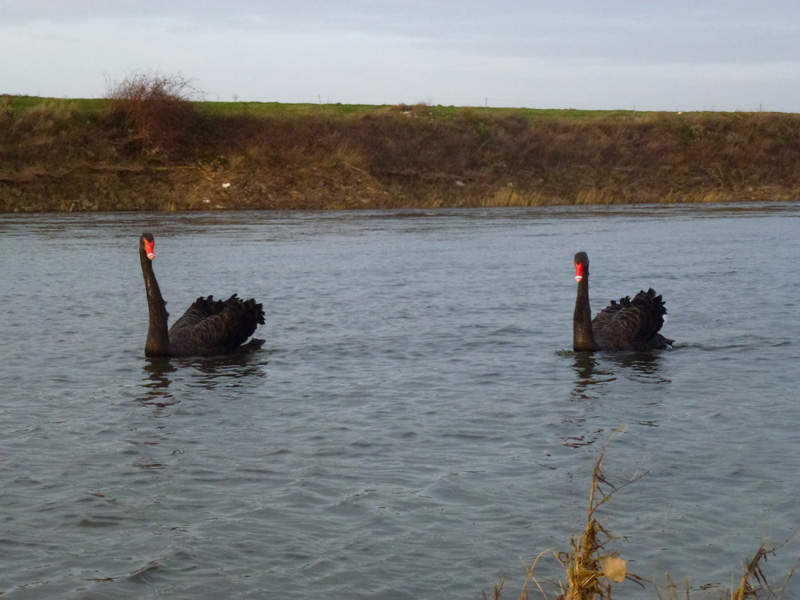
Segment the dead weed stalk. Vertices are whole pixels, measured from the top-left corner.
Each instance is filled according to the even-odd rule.
[[[647,472],[639,474],[623,484],[614,487],[603,475],[602,464],[605,451],[602,451],[594,466],[584,531],[580,537],[570,539],[571,552],[559,554],[559,560],[566,573],[566,591],[561,597],[565,600],[590,600],[611,598],[611,584],[629,579],[642,585],[642,578],[626,571],[627,563],[614,552],[604,552],[605,544],[615,537],[600,524],[595,517],[598,508],[608,502],[613,494],[643,477]]]
[[[605,450],[603,449],[594,465],[584,529],[580,536],[570,538],[570,551],[557,553],[550,550],[539,553],[527,569],[519,600],[529,600],[529,587],[534,584],[543,600],[550,598],[535,574],[537,565],[542,558],[553,555],[567,576],[565,585],[560,582],[554,585],[559,590],[555,600],[612,600],[612,583],[621,583],[627,578],[644,588],[646,583],[652,584],[658,600],[690,600],[689,581],[681,591],[667,575],[667,585],[659,585],[627,571],[627,563],[614,551],[607,551],[605,545],[616,538],[597,521],[596,513],[615,493],[642,478],[647,472],[640,473],[622,484],[615,486],[604,477],[602,466]],[[762,545],[751,559],[744,564],[744,571],[737,588],[719,600],[768,600],[781,598],[783,590],[794,572],[793,568],[789,573],[781,589],[775,590],[769,584],[761,566],[776,549],[768,549]],[[502,581],[493,588],[492,600],[499,600],[503,585]],[[661,592],[666,590],[667,596],[662,596]],[[484,592],[484,600],[489,600]]]

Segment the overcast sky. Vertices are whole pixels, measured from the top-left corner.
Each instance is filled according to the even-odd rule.
[[[795,0],[660,0],[603,1],[459,0],[0,0],[0,93],[63,97],[103,97],[109,84],[133,72],[183,75],[211,100],[387,104],[426,102],[432,104],[564,108],[662,110],[759,110],[800,112],[800,4]]]

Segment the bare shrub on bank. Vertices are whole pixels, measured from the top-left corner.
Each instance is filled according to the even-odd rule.
[[[198,136],[202,133],[201,118],[191,101],[202,99],[202,94],[193,87],[191,81],[180,75],[164,75],[145,73],[133,73],[119,82],[109,84],[106,96],[109,101],[107,116],[113,124],[127,127],[130,145],[134,150],[144,152],[152,157],[169,156],[187,153],[198,145]]]

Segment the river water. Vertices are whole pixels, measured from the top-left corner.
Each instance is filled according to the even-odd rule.
[[[689,580],[693,599],[723,589],[740,576],[741,561],[763,544],[781,545],[800,528],[800,411],[798,405],[800,204],[759,204],[315,213],[273,212],[0,216],[0,337],[0,593],[8,599],[250,598],[473,599],[505,579],[503,597],[518,598],[526,564],[543,550],[569,550],[569,538],[582,530],[593,463],[605,447],[604,474],[614,484],[645,476],[619,491],[597,512],[602,525],[622,538],[609,544],[644,578]],[[137,242],[143,230],[156,235],[155,269],[174,320],[200,294],[255,296],[266,308],[265,349],[244,359],[148,360],[142,355],[148,320]],[[674,349],[647,355],[571,352],[571,320],[575,297],[573,254],[586,249],[592,260],[591,295],[595,312],[612,299],[652,286],[665,297],[669,314],[663,332],[676,340]],[[800,556],[799,544],[790,541],[764,567],[777,587]],[[655,593],[627,581],[615,591],[618,598],[655,598]],[[556,565],[542,561],[542,577],[558,576]]]

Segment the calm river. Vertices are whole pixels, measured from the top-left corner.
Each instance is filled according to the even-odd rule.
[[[541,550],[569,550],[569,537],[582,530],[593,463],[606,446],[605,475],[618,484],[646,471],[645,477],[619,491],[598,513],[603,526],[623,538],[611,544],[641,577],[691,582],[693,600],[738,580],[742,560],[762,544],[781,545],[800,528],[800,326],[800,204],[305,213],[263,212],[176,214],[0,215],[0,339],[0,593],[7,599],[195,599],[199,598],[474,599],[505,579],[504,598],[518,598],[525,567]],[[244,360],[146,360],[143,351],[148,319],[137,241],[143,230],[156,235],[155,269],[174,320],[200,294],[255,296],[266,307],[265,348]],[[665,297],[670,316],[663,332],[677,341],[674,349],[647,355],[617,354],[575,355],[571,350],[571,322],[575,296],[573,254],[586,249],[592,260],[591,296],[595,312],[612,299],[652,286]],[[777,587],[800,555],[800,544],[791,541],[764,566]],[[656,598],[655,593],[625,581],[615,598]],[[558,574],[551,560],[541,574]]]

